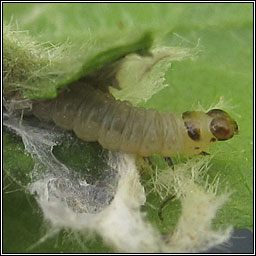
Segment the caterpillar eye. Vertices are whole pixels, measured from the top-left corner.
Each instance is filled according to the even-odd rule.
[[[197,113],[198,114],[196,111],[187,111],[182,114],[182,117],[184,121],[185,126],[187,130],[187,133],[190,138],[195,141],[199,141],[201,136],[201,132],[199,127],[198,126],[197,122],[194,121],[198,119]]]
[[[238,128],[237,124],[234,120],[221,117],[217,117],[213,119],[210,125],[210,129],[213,135],[220,141],[227,140],[231,138],[238,132]]]
[[[219,141],[224,140],[230,139],[231,138],[236,134],[238,133],[238,126],[236,122],[224,111],[219,109],[213,109],[206,113],[210,116],[214,118],[213,119],[210,125],[210,129],[212,133]]]
[[[200,140],[200,129],[193,124],[193,122],[187,122],[185,121],[184,123],[187,129],[187,132],[189,136],[192,140],[196,141]]]
[[[213,135],[219,140],[226,140],[232,137],[233,135],[234,134],[230,134],[230,131],[229,126],[225,119],[223,118],[218,117],[213,119],[210,125],[210,129]]]

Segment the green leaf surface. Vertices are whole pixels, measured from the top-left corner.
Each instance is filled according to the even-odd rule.
[[[35,162],[32,157],[25,152],[25,149],[23,143],[19,137],[13,137],[7,133],[5,131],[3,134],[3,156],[4,160],[3,164],[3,168],[8,175],[8,176],[12,177],[12,179],[22,187],[25,188],[30,181],[31,181],[30,174],[30,173],[33,169]]]
[[[212,3],[187,4],[183,3],[147,4],[90,4],[4,3],[4,19],[7,24],[11,21],[18,24],[18,30],[27,30],[38,42],[52,44],[71,44],[68,50],[60,53],[63,58],[58,59],[54,68],[62,73],[57,80],[51,84],[57,85],[62,81],[69,81],[107,63],[117,59],[127,52],[148,49],[152,40],[142,36],[149,30],[154,32],[155,44],[194,47],[199,41],[202,51],[197,59],[173,63],[165,78],[170,86],[159,92],[143,105],[147,108],[151,108],[179,113],[196,108],[199,102],[206,108],[223,97],[227,105],[225,109],[232,115],[239,125],[239,134],[229,141],[217,143],[211,147],[210,151],[214,156],[209,174],[212,180],[218,172],[221,176],[220,192],[225,190],[227,185],[232,192],[231,198],[215,219],[215,225],[223,227],[232,224],[236,228],[252,228],[253,214],[253,3]],[[23,252],[44,235],[41,213],[32,198],[22,191],[4,194],[4,242],[4,252]],[[24,148],[20,140],[5,133],[4,138],[4,167],[6,174],[23,187],[28,182],[27,178],[34,165],[34,160],[24,153]],[[72,237],[64,232],[57,235],[35,248],[30,252],[110,252],[99,239],[79,242],[79,238],[72,242],[65,237]],[[159,221],[156,210],[148,205],[160,206],[160,197],[151,193],[143,210],[147,212],[149,220],[157,225],[164,234],[173,227],[180,213],[180,203],[174,200],[164,208],[164,222]],[[55,89],[47,91],[48,83],[44,81],[36,92],[26,96],[35,97],[56,97]],[[81,165],[82,158],[78,154],[79,150],[75,151],[70,159],[72,167]],[[64,160],[68,154],[64,149],[56,148],[55,153]],[[15,184],[6,185],[6,192],[14,191],[21,188]],[[45,80],[49,79],[50,67]]]

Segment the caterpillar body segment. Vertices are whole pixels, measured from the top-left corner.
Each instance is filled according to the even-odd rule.
[[[85,141],[98,141],[105,149],[114,150],[145,156],[156,154],[164,156],[171,156],[179,154],[189,155],[198,154],[207,148],[213,142],[217,140],[223,140],[231,138],[237,131],[237,124],[227,113],[221,110],[212,110],[207,113],[193,111],[191,112],[185,112],[181,117],[175,114],[137,107],[132,106],[129,102],[117,100],[110,94],[90,86],[77,83],[71,86],[69,90],[62,93],[56,99],[38,102],[33,105],[33,114],[40,119],[47,121],[53,121],[56,125],[68,130],[73,130],[78,137]]]

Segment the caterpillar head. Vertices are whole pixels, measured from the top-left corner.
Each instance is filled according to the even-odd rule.
[[[211,143],[217,141],[215,140],[222,141],[227,140],[231,138],[238,133],[238,126],[236,122],[224,111],[219,109],[212,109],[206,113],[198,111],[190,111],[184,112],[182,116],[186,129],[187,135],[188,135],[185,143],[188,149],[188,154],[192,154],[197,153],[206,149]]]

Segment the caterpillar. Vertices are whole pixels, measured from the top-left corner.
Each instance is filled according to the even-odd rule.
[[[60,93],[58,97],[52,100],[47,100],[33,103],[33,114],[38,118],[44,121],[52,121],[58,126],[66,130],[73,130],[77,137],[85,141],[97,141],[105,148],[111,150],[135,154],[141,156],[150,156],[154,154],[158,154],[167,157],[181,154],[189,156],[200,153],[209,147],[212,142],[226,140],[232,138],[238,131],[238,125],[225,111],[218,109],[213,109],[206,113],[199,111],[190,111],[184,112],[181,116],[167,112],[160,112],[156,110],[132,106],[129,102],[117,100],[109,93],[105,92],[87,84],[82,84],[78,82],[69,87],[69,90]]]

